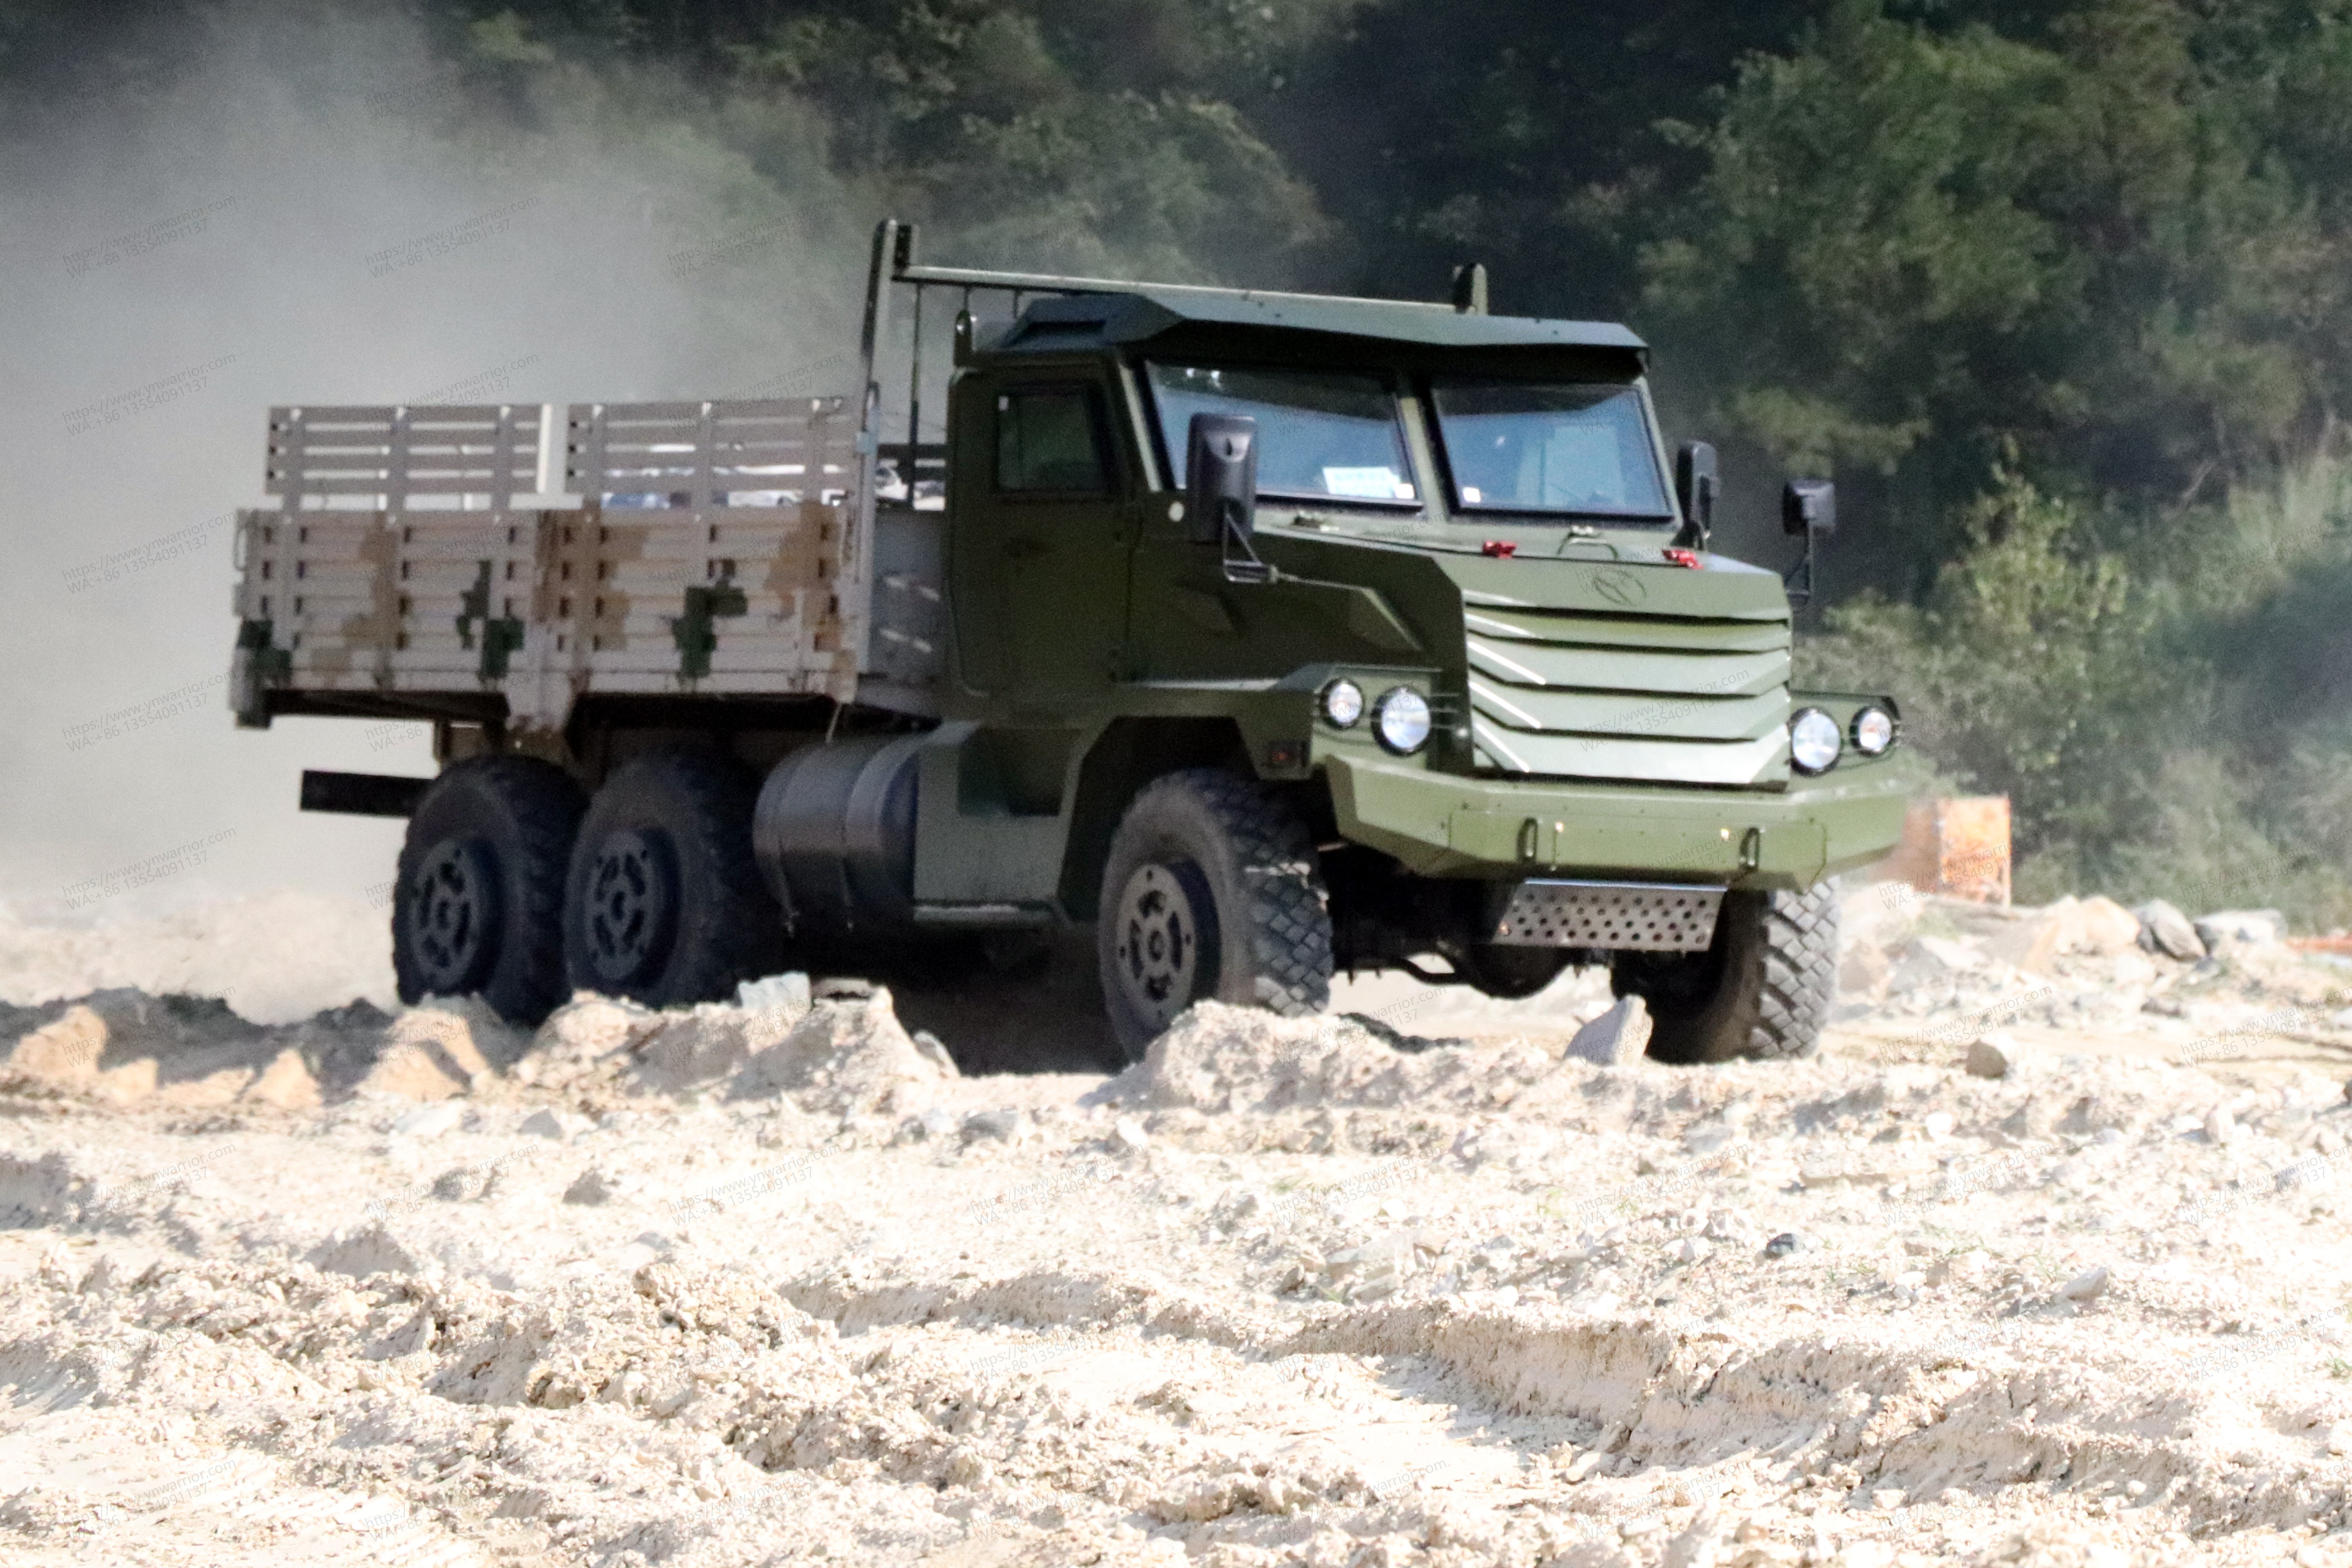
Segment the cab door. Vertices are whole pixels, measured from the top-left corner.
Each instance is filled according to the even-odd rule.
[[[953,531],[955,615],[967,685],[1022,706],[1065,706],[1071,699],[1101,695],[1117,679],[1126,640],[1128,557],[1132,542],[1119,459],[1109,436],[1108,388],[1083,374],[1022,378],[995,374],[969,378],[958,435],[957,466],[961,471]]]

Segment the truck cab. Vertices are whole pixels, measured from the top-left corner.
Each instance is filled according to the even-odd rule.
[[[1790,597],[1780,574],[1709,550],[1706,453],[1670,457],[1648,392],[1644,345],[1622,325],[1505,319],[1454,305],[1110,285],[1042,295],[1008,320],[957,325],[944,517],[950,629],[940,710],[992,759],[1026,758],[1027,805],[1067,823],[1053,885],[1019,889],[1064,919],[1097,921],[1115,991],[1122,942],[1149,945],[1128,888],[1105,879],[1118,814],[1157,778],[1197,769],[1248,779],[1311,839],[1338,968],[1397,967],[1508,995],[1538,988],[1571,960],[1605,961],[1652,1000],[1665,1050],[1705,1057],[1759,1048],[1756,1026],[1691,1016],[1722,990],[1724,922],[1806,927],[1800,968],[1822,968],[1828,877],[1883,854],[1896,837],[1912,773],[1895,756],[1895,705],[1868,694],[1791,693]],[[1202,417],[1245,426],[1253,447],[1240,519],[1210,525],[1192,427]],[[927,816],[913,854],[918,890],[947,891],[925,873],[990,831],[985,819]],[[1167,1007],[1122,1033],[1146,1038]]]

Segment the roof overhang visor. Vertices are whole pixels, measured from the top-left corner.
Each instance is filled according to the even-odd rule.
[[[1016,320],[984,333],[980,351],[993,353],[1080,353],[1149,347],[1171,351],[1232,345],[1246,340],[1288,342],[1285,358],[1311,350],[1314,342],[1351,349],[1350,359],[1373,347],[1408,346],[1450,359],[1462,353],[1490,363],[1496,353],[1546,359],[1558,355],[1618,361],[1637,374],[1646,347],[1638,336],[1616,323],[1556,321],[1458,312],[1446,304],[1242,292],[1156,293],[1146,287],[1129,293],[1073,295],[1038,299]]]

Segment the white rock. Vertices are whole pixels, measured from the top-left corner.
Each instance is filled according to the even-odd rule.
[[[2146,901],[2134,911],[2140,923],[2140,944],[2151,952],[2159,952],[2178,960],[2190,963],[2206,956],[2206,947],[2194,924],[2175,906],[2161,899]]]
[[[2328,1429],[2325,1436],[2326,1448],[2332,1455],[2344,1455],[2352,1452],[2352,1423],[2338,1423]]]
[[[467,1108],[462,1102],[452,1100],[429,1102],[405,1112],[394,1121],[390,1130],[393,1135],[423,1139],[436,1138],[457,1128],[463,1121]]]
[[[1114,1121],[1111,1139],[1120,1147],[1130,1152],[1141,1149],[1150,1142],[1150,1135],[1140,1122],[1132,1118],[1122,1117]]]
[[[1564,1056],[1604,1066],[1622,1065],[1640,1058],[1650,1038],[1652,1024],[1644,1001],[1637,994],[1620,998],[1610,1009],[1580,1028],[1571,1040]]]
[[[2215,1144],[2226,1143],[2235,1135],[2237,1129],[2235,1119],[2228,1105],[2217,1105],[2210,1110],[2203,1120],[2202,1126],[2208,1139]]]
[[[1937,1110],[1927,1114],[1922,1121],[1923,1128],[1931,1139],[1940,1140],[1950,1135],[1956,1125],[1956,1119],[1950,1111]]]
[[[790,972],[739,984],[737,1005],[748,1010],[789,1009],[804,1012],[811,1004],[810,980],[806,973]]]
[[[2095,1266],[2073,1278],[2060,1289],[2059,1295],[2068,1300],[2085,1301],[2095,1299],[2105,1291],[2110,1280],[2110,1271],[2104,1266]]]

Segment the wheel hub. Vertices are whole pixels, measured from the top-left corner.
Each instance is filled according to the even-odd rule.
[[[1128,879],[1116,911],[1115,981],[1136,1009],[1163,1026],[1210,988],[1206,976],[1214,961],[1213,945],[1204,964],[1203,946],[1215,942],[1207,888],[1197,868],[1189,864],[1147,863],[1138,868]]]
[[[429,994],[463,995],[477,987],[495,961],[501,907],[497,862],[488,844],[478,838],[452,837],[434,845],[422,858],[410,884],[407,911],[410,942],[420,979]]]
[[[644,831],[627,830],[612,835],[599,846],[589,877],[586,929],[592,962],[599,980],[616,986],[643,981],[657,971],[668,954],[678,900],[675,860],[664,837]]]

